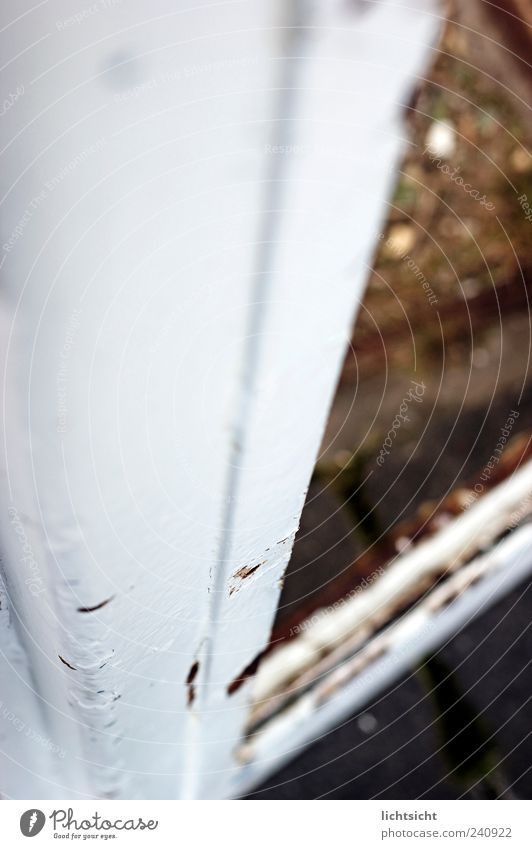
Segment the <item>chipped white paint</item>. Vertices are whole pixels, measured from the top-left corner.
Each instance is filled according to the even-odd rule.
[[[348,660],[331,667],[327,675],[322,674],[314,680],[314,684],[256,731],[239,749],[238,756],[242,763],[237,793],[244,794],[329,731],[367,704],[378,693],[393,683],[429,653],[436,649],[503,596],[529,577],[532,572],[532,525],[528,524],[515,531],[487,554],[476,558],[459,573],[450,577],[442,586],[434,589],[420,602]]]
[[[237,786],[234,752],[245,722],[249,686],[228,697],[227,686],[265,645],[347,338],[402,146],[401,105],[424,64],[439,21],[429,0],[375,3],[235,2],[183,4],[164,0],[102,3],[90,17],[64,0],[34,6],[25,1],[1,12],[0,42],[7,64],[3,84],[21,95],[1,119],[0,207],[3,428],[0,530],[11,616],[9,637],[19,641],[20,662],[8,660],[10,670],[31,669],[33,693],[24,704],[66,753],[34,760],[34,749],[20,747],[21,769],[35,769],[34,796],[201,797],[231,794]],[[20,785],[2,768],[3,793],[18,796]]]
[[[450,573],[468,561],[474,553],[492,545],[498,536],[507,529],[516,511],[525,509],[524,515],[531,510],[530,497],[532,490],[532,462],[529,462],[432,537],[399,556],[374,583],[363,592],[346,601],[338,610],[324,614],[309,622],[296,639],[281,647],[264,660],[253,686],[254,701],[260,702],[277,692],[283,685],[310,670],[317,675],[317,662],[323,655],[332,654],[337,648],[346,656],[367,639],[368,634],[390,619],[394,612],[421,587],[431,585],[438,575]],[[329,665],[334,666],[340,659],[333,656]]]

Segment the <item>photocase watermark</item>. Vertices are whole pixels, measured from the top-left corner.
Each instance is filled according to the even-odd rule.
[[[56,21],[55,26],[57,31],[62,31],[80,24],[91,18],[102,11],[106,11],[122,4],[122,0],[97,0],[97,1],[66,18]]]
[[[522,499],[522,500],[517,508],[511,513],[509,518],[508,529],[511,530],[515,529],[525,517],[532,513],[532,492]]]
[[[305,631],[318,623],[324,617],[342,608],[343,606],[373,583],[384,574],[384,568],[379,567],[370,574],[364,578],[357,587],[353,588],[349,593],[331,605],[321,609],[298,625],[293,626],[290,630],[290,636],[294,636]]]
[[[5,254],[10,253],[22,236],[35,214],[54,190],[89,157],[101,151],[107,142],[103,137],[92,144],[84,148],[77,154],[58,172],[45,182],[40,192],[32,198],[9,237],[2,247]]]
[[[439,157],[435,151],[429,146],[425,146],[423,153],[428,156],[432,163],[446,176],[454,183],[463,189],[463,191],[479,203],[489,211],[495,210],[495,206],[492,202],[488,201],[485,194],[481,194],[479,190],[464,180],[460,173],[461,168],[458,166],[453,169]]]
[[[304,154],[313,150],[309,146],[298,144],[270,144],[264,144],[264,152],[268,154],[277,155],[297,155]]]
[[[24,564],[31,574],[31,575],[25,578],[25,583],[31,593],[36,596],[42,594],[45,590],[39,566],[36,559],[21,518],[15,506],[8,509],[8,515],[15,534],[18,538],[22,551],[20,562]]]
[[[22,734],[30,740],[43,747],[53,754],[57,754],[59,758],[64,758],[67,752],[60,746],[54,743],[47,737],[45,737],[30,726],[23,720],[0,699],[0,716],[14,727],[18,732]]]
[[[100,152],[106,145],[106,139],[101,137],[92,144],[85,147],[77,154],[58,172],[49,180],[45,181],[45,188],[48,192],[52,192],[66,177],[74,171],[90,157],[95,154]]]
[[[10,252],[22,236],[27,226],[48,195],[47,191],[43,189],[39,194],[33,197],[23,214],[20,218],[8,239],[3,245],[3,250],[5,254]]]
[[[14,92],[10,92],[4,99],[0,104],[0,118],[6,115],[18,100],[23,96],[25,92],[25,88],[23,84],[18,84]]]
[[[385,457],[389,455],[398,431],[404,422],[410,421],[409,417],[406,415],[412,402],[420,404],[424,395],[426,387],[424,382],[419,383],[411,378],[411,386],[402,400],[397,413],[394,419],[376,459],[377,464],[381,466],[385,463]]]
[[[232,59],[219,60],[201,64],[194,64],[170,70],[129,87],[114,95],[115,102],[126,102],[146,93],[167,85],[196,77],[205,74],[218,74],[222,71],[235,67],[244,69],[257,64],[257,59],[253,57],[236,57]]]
[[[504,425],[501,429],[499,439],[493,452],[483,469],[478,481],[474,485],[473,490],[464,498],[464,509],[469,509],[483,493],[486,485],[489,481],[495,469],[499,463],[506,444],[511,434],[511,432],[516,420],[519,416],[519,411],[515,410],[511,410]]]
[[[75,832],[89,832],[93,838],[100,832],[108,833],[98,836],[103,837],[117,836],[108,832],[120,831],[155,830],[158,826],[158,820],[144,820],[141,816],[134,818],[122,818],[114,820],[109,820],[96,812],[89,818],[76,819],[72,808],[67,809],[55,809],[49,816],[55,832],[61,829],[67,833],[63,836],[80,839],[82,835]]]
[[[67,421],[68,407],[67,403],[68,391],[68,361],[74,344],[76,332],[80,325],[81,309],[75,309],[72,313],[69,320],[60,355],[60,361],[57,374],[56,381],[57,413],[57,433],[65,433],[67,428]]]
[[[524,193],[518,197],[518,201],[522,209],[525,214],[525,220],[532,222],[532,206],[531,206],[527,195]]]
[[[143,831],[155,831],[158,827],[160,821],[151,819],[144,820],[142,816],[112,819],[107,818],[96,811],[88,817],[81,816],[77,818],[73,808],[63,809],[55,809],[47,816],[42,810],[35,808],[30,808],[23,813],[20,818],[20,831],[26,837],[32,837],[40,833],[49,819],[54,838],[64,838],[83,841],[94,839],[106,840],[118,838],[120,832]]]
[[[384,244],[395,253],[395,255],[403,261],[421,284],[430,305],[433,306],[438,303],[438,299],[431,287],[429,282],[424,274],[416,263],[407,253],[403,253],[392,237],[386,238],[382,232],[378,239],[384,240]]]
[[[20,816],[20,829],[22,834],[26,837],[33,837],[40,833],[46,822],[46,818],[43,812],[38,809],[29,809]]]

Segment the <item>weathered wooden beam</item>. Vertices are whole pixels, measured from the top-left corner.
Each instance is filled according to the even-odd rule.
[[[397,555],[364,591],[347,596],[336,608],[315,613],[309,621],[301,623],[298,637],[274,650],[263,662],[254,685],[254,696],[259,714],[272,712],[267,700],[277,694],[290,698],[291,691],[347,658],[381,627],[389,622],[402,611],[416,604],[426,591],[470,561],[476,554],[494,546],[499,538],[515,526],[514,517],[525,521],[532,512],[532,462],[528,462],[457,517],[439,532]]]
[[[270,656],[263,664],[254,685],[254,699],[246,740],[239,748],[238,756],[244,765],[239,777],[240,793],[245,793],[353,713],[362,708],[380,691],[391,684],[429,653],[438,648],[532,573],[532,526],[529,520],[532,507],[532,467],[529,463],[516,480],[499,485],[489,497],[492,505],[481,502],[472,509],[475,521],[484,519],[485,535],[480,544],[488,549],[464,564],[463,558],[468,556],[460,531],[469,524],[454,520],[429,543],[419,543],[417,554],[426,565],[421,575],[411,554],[401,556],[391,570],[391,582],[397,581],[394,597],[389,596],[390,583],[382,576],[368,589],[308,622],[294,641]],[[490,527],[489,508],[494,508],[499,492],[501,496],[499,521],[504,521],[509,534],[491,548],[490,543],[496,536]],[[420,594],[418,600],[398,613],[404,594],[417,581]],[[446,566],[443,579],[435,580],[434,552],[443,555]],[[525,523],[514,528],[514,521]]]
[[[5,54],[4,85],[18,95],[2,118],[1,314],[3,415],[0,522],[10,632],[18,643],[34,685],[26,706],[66,752],[36,770],[53,795],[140,798],[206,797],[230,794],[239,770],[233,753],[245,727],[249,686],[229,696],[228,685],[266,644],[280,588],[351,325],[403,143],[401,108],[427,57],[439,22],[432,2],[362,4],[294,2],[181,3],[102,0],[88,11],[61,0],[33,6],[26,0],[1,12],[0,41]],[[19,795],[9,770],[2,770],[3,794]],[[22,770],[32,753],[20,752]]]

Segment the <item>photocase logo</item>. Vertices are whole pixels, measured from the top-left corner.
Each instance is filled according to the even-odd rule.
[[[20,828],[23,835],[27,837],[32,837],[40,833],[45,824],[46,818],[44,813],[37,809],[30,809],[23,813],[20,819]]]

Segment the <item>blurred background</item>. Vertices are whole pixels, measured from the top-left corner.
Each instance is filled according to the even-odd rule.
[[[530,275],[532,267],[532,199],[531,121],[526,99],[530,89],[530,3],[518,3],[510,16],[507,4],[471,3],[466,10],[451,6],[435,63],[404,109],[410,141],[386,215],[364,299],[344,366],[285,584],[271,644],[290,638],[292,625],[346,594],[374,569],[415,538],[431,532],[460,512],[494,449],[512,409],[520,414],[491,485],[529,456],[532,409],[530,393]],[[437,653],[258,789],[253,798],[443,798],[526,797],[532,792],[532,742],[529,718],[532,683],[531,588],[524,585],[466,627]],[[376,464],[393,420],[410,388],[418,384],[422,403],[411,403],[380,468]]]

